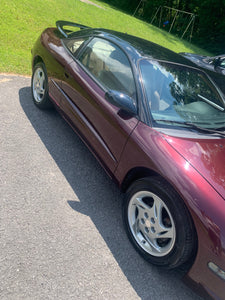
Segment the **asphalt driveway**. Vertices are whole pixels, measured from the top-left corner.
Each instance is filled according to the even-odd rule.
[[[112,183],[93,156],[64,120],[54,111],[43,112],[37,109],[32,102],[30,90],[30,78],[0,74],[0,234],[0,299],[122,299],[201,300],[181,280],[182,273],[178,271],[165,271],[154,267],[145,262],[132,248],[124,231],[121,216],[121,202],[122,196],[116,186]]]

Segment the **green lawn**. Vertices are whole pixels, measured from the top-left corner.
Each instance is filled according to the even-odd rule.
[[[30,68],[31,55],[30,51],[35,41],[43,29],[55,26],[56,20],[67,20],[79,23],[93,27],[101,27],[121,31],[147,39],[166,47],[176,52],[192,52],[205,54],[209,54],[203,50],[173,36],[159,29],[110,7],[110,6],[94,0],[92,1],[104,9],[76,0],[1,0],[0,13],[0,24],[1,28],[0,39],[0,72],[4,72],[31,75],[31,66]]]

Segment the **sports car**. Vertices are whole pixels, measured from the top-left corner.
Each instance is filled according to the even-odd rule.
[[[41,109],[47,109],[54,106],[82,139],[99,161],[110,177],[115,180],[124,194],[122,213],[125,228],[130,242],[142,257],[152,264],[166,268],[177,268],[183,266],[188,267],[186,278],[201,292],[215,299],[225,299],[225,109],[225,101],[223,93],[209,76],[184,57],[154,43],[124,33],[103,29],[95,29],[82,25],[65,21],[57,21],[56,27],[48,28],[41,33],[32,50],[32,77],[31,88],[34,104]]]
[[[213,78],[216,83],[220,88],[225,95],[225,54],[223,55],[219,55],[214,57],[206,56],[190,53],[179,53],[183,56],[191,61],[199,67],[203,69]]]

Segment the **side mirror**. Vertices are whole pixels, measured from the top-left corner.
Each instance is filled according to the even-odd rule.
[[[129,96],[120,92],[112,90],[110,90],[105,93],[105,99],[110,103],[128,113],[133,116],[137,115],[137,109],[135,101]]]

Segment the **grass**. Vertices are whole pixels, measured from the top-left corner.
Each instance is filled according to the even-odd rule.
[[[193,52],[195,53],[210,54],[205,51],[183,40],[181,40],[147,23],[114,9],[105,3],[93,0],[94,3],[102,7],[104,9],[76,0],[1,0],[0,17],[1,38],[0,39],[0,72],[23,74],[31,75],[31,53],[30,51],[35,41],[43,30],[47,27],[54,27],[57,20],[67,20],[72,21],[93,27],[101,27],[121,31],[147,39],[166,47],[176,52]]]

